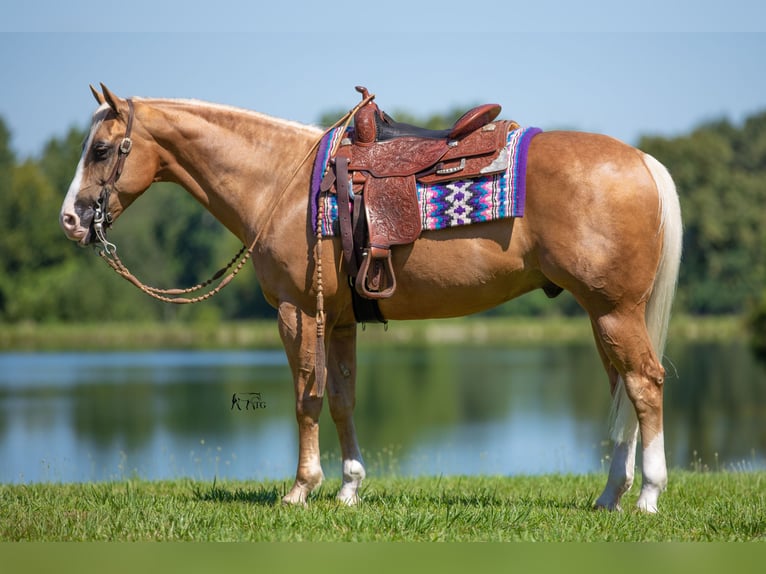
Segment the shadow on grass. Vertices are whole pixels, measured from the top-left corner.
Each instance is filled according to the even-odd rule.
[[[446,492],[436,489],[432,490],[416,489],[406,493],[391,492],[384,490],[368,489],[364,487],[360,493],[362,503],[387,505],[393,502],[405,504],[423,504],[437,506],[460,506],[478,508],[499,507],[516,507],[557,510],[584,511],[589,512],[594,510],[595,496],[587,495],[582,497],[566,498],[547,497],[540,495],[513,495],[506,492],[499,492],[493,489],[475,492]]]
[[[217,486],[214,483],[211,487],[193,486],[193,498],[199,501],[223,503],[246,503],[264,506],[272,506],[282,499],[283,493],[279,492],[276,486],[268,488],[262,487],[252,490],[238,488],[230,489]]]
[[[507,507],[566,510],[575,511],[594,511],[595,497],[591,496],[572,498],[561,498],[530,495],[509,496],[494,489],[475,492],[464,492],[444,491],[437,488],[430,490],[419,488],[403,493],[395,490],[370,488],[363,487],[360,493],[362,504],[388,506],[392,504],[440,506],[448,507],[459,506],[472,508]],[[213,481],[212,485],[193,485],[192,496],[197,501],[221,503],[244,503],[262,506],[272,506],[280,504],[288,489],[288,483],[263,485],[250,489],[237,486],[222,486]],[[339,485],[331,481],[321,485],[311,495],[308,503],[334,501]]]

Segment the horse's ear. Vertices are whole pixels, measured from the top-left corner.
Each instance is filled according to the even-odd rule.
[[[121,115],[121,110],[123,101],[118,97],[113,94],[102,82],[100,85],[102,89],[104,99],[112,109],[118,117]]]
[[[103,105],[105,102],[104,96],[99,92],[91,85],[89,85],[91,91],[94,97],[99,104],[99,105]]]

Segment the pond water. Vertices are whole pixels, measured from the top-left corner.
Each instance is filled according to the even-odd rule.
[[[288,479],[294,476],[297,459],[297,435],[289,370],[282,351],[160,351],[105,353],[0,353],[0,483],[103,481],[137,476],[148,479],[187,477],[198,479]],[[396,472],[401,475],[587,473],[600,471],[608,466],[608,384],[593,346],[552,344],[517,348],[467,346],[389,347],[374,353],[361,349],[356,424],[369,475]],[[743,344],[679,344],[668,348],[665,423],[668,462],[671,467],[745,470],[766,468],[766,368],[755,362]],[[340,474],[337,438],[326,405],[320,423],[324,473],[331,478]]]

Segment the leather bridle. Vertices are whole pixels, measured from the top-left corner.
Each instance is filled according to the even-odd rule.
[[[110,196],[123,170],[126,159],[132,148],[131,134],[135,112],[132,99],[128,98],[127,101],[129,110],[125,134],[118,148],[116,161],[109,177],[103,181],[101,192],[94,206],[93,226],[95,235],[101,243],[104,251],[110,254],[116,251],[116,246],[108,241],[106,237],[106,230],[111,224],[113,219],[109,209]]]

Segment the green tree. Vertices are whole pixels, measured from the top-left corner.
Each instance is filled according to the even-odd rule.
[[[3,119],[0,116],[0,219],[6,219],[6,214],[8,211],[6,204],[11,193],[12,175],[15,163],[15,158],[10,144],[11,134]],[[0,320],[5,315],[4,311],[7,304],[7,296],[2,286],[9,281],[7,277],[8,273],[4,261],[4,253],[0,246]]]
[[[50,313],[51,293],[57,287],[48,281],[50,269],[62,263],[66,258],[57,224],[58,212],[55,192],[47,179],[35,163],[28,161],[12,169],[0,199],[0,224],[4,232],[0,235],[0,315],[5,319],[16,320],[27,318],[42,319]]]
[[[82,150],[82,146],[87,134],[84,130],[72,127],[63,138],[52,138],[44,147],[42,156],[39,162],[41,169],[57,193],[63,198],[74,175]]]
[[[725,121],[705,124],[688,135],[674,138],[642,138],[640,147],[655,156],[667,166],[673,176],[679,192],[684,220],[684,253],[680,276],[679,299],[682,309],[695,314],[740,313],[757,299],[764,283],[765,270],[763,255],[766,244],[766,228],[763,224],[763,207],[766,202],[766,113],[750,119],[741,129]]]
[[[0,185],[2,185],[6,177],[9,177],[7,170],[9,170],[15,165],[15,155],[11,147],[11,134],[4,120],[0,116],[0,178]]]

